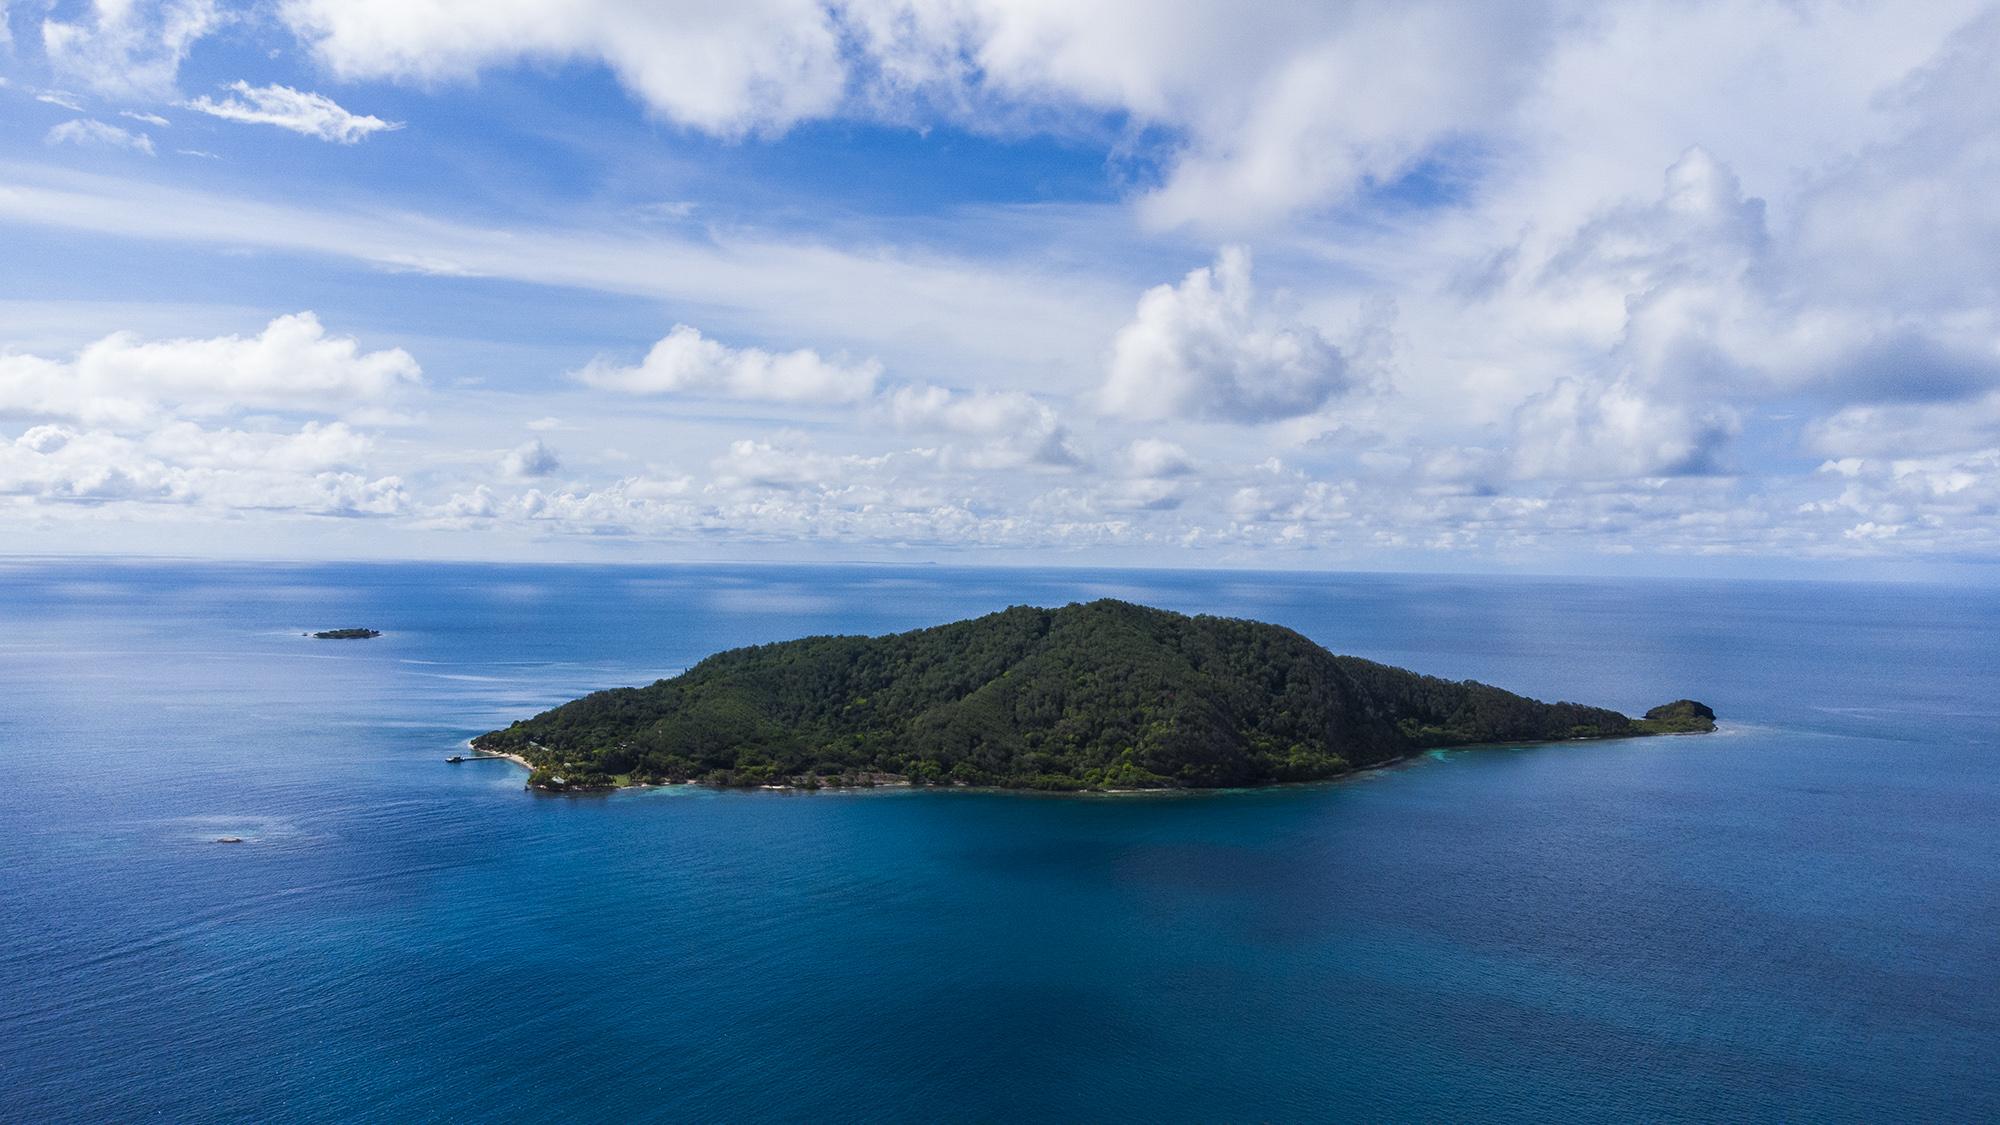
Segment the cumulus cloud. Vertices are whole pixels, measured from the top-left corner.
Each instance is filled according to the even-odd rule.
[[[1258,298],[1252,283],[1250,254],[1239,246],[1224,249],[1213,266],[1195,269],[1177,286],[1159,285],[1142,296],[1134,319],[1117,333],[1100,402],[1108,412],[1138,418],[1184,417],[1258,423],[1316,411],[1346,385],[1346,365],[1339,351],[1311,325],[1285,316]]]
[[[149,136],[132,132],[91,118],[82,118],[58,124],[50,129],[45,136],[45,143],[51,146],[67,144],[82,147],[95,147],[121,149],[155,155],[154,145]]]
[[[1818,474],[1838,488],[1838,493],[1801,504],[1797,514],[1807,520],[1821,520],[1821,543],[1838,544],[1830,553],[1881,554],[1931,553],[1969,549],[1988,552],[1999,546],[1990,515],[2000,508],[2000,447],[1918,458],[1847,458],[1822,464]]]
[[[324,95],[275,84],[255,88],[241,79],[228,85],[231,95],[220,100],[205,96],[184,103],[186,108],[235,122],[267,124],[328,142],[352,145],[376,133],[403,128],[402,123],[386,121],[372,115],[355,115]]]
[[[1769,401],[1798,400],[1835,407],[1835,416],[1813,428],[1821,448],[1868,449],[1857,430],[1872,420],[1911,419],[1918,411],[1895,404],[1967,403],[2000,388],[2000,315],[1955,296],[1940,308],[1919,292],[1874,292],[1858,302],[1795,230],[1772,232],[1763,200],[1745,197],[1734,171],[1697,146],[1667,170],[1664,194],[1655,204],[1615,208],[1587,224],[1551,257],[1531,285],[1531,296],[1620,317],[1618,339],[1597,369],[1538,396],[1517,413],[1519,454],[1546,472],[1568,459],[1604,470],[1661,471],[1711,466],[1717,446],[1736,430],[1741,413]],[[1582,429],[1566,437],[1556,432],[1566,420]]]
[[[864,479],[877,476],[899,455],[887,454],[873,456],[826,453],[813,448],[800,434],[785,434],[774,440],[741,439],[730,443],[727,452],[710,462],[713,483],[724,489],[758,488],[788,491],[804,489],[818,491],[851,489]],[[911,455],[929,459],[935,455],[919,451]]]
[[[52,70],[105,96],[168,101],[173,95],[178,68],[194,44],[223,24],[225,18],[214,0],[168,0],[158,4],[136,3],[131,0],[93,0],[75,20],[45,19],[41,26],[42,48]]]
[[[1073,466],[1082,460],[1071,442],[1070,434],[1054,409],[1033,396],[1017,391],[990,391],[958,392],[930,385],[899,387],[886,397],[891,420],[901,429],[967,435],[984,442],[966,457],[974,466],[990,468],[1018,465]]]
[[[776,354],[756,347],[735,348],[705,337],[696,329],[682,323],[654,345],[638,366],[623,366],[599,359],[575,374],[577,379],[589,385],[631,394],[686,394],[775,402],[854,403],[873,395],[882,366],[873,359],[853,363],[826,359],[811,348]]]
[[[1146,478],[1167,478],[1184,476],[1194,472],[1195,467],[1186,450],[1177,443],[1154,438],[1143,438],[1131,442],[1124,451],[1123,461],[1129,475]]]
[[[105,504],[115,502],[162,503],[234,510],[285,511],[337,516],[394,515],[407,511],[410,502],[400,478],[372,476],[357,470],[356,462],[370,450],[369,440],[342,425],[309,423],[296,432],[255,432],[233,429],[205,429],[189,423],[175,423],[150,433],[126,434],[51,424],[31,427],[10,443],[0,443],[0,494],[26,497],[48,503]]]
[[[1815,452],[1838,459],[1856,457],[1895,457],[1900,455],[1957,453],[1989,446],[2000,441],[2000,388],[1967,401],[1871,404],[1848,406],[1813,421],[1806,430],[1807,446]]]
[[[329,337],[311,313],[274,319],[259,335],[145,341],[130,333],[113,334],[62,360],[15,353],[0,356],[0,420],[31,419],[10,441],[0,432],[0,492],[39,504],[98,506],[110,504],[174,505],[195,513],[255,512],[348,517],[400,516],[413,509],[401,476],[376,470],[376,441],[349,421],[316,417],[286,423],[274,415],[358,413],[385,404],[420,378],[415,362],[399,349],[365,353],[349,338]]]
[[[1623,383],[1597,387],[1565,378],[1548,392],[1527,401],[1516,414],[1514,429],[1514,470],[1521,477],[1629,478],[1717,472],[1721,448],[1737,429],[1736,419],[1721,411],[1698,415],[1685,407],[1650,400]]]
[[[19,354],[0,355],[0,414],[74,419],[93,424],[142,425],[169,411],[206,418],[252,409],[340,412],[382,403],[419,382],[422,373],[415,360],[399,347],[365,353],[354,338],[329,336],[314,313],[304,312],[275,318],[258,335],[145,341],[130,333],[116,333],[87,346],[70,361]]]
[[[469,492],[453,493],[433,515],[447,522],[460,523],[491,520],[500,514],[501,506],[493,490],[488,485],[478,485]]]
[[[503,474],[510,478],[521,479],[544,477],[555,472],[562,466],[557,454],[539,439],[533,439],[504,454],[499,464]]]

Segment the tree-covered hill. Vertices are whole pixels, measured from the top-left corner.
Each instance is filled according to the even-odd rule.
[[[720,784],[866,784],[885,780],[1048,789],[1239,786],[1323,778],[1430,748],[1482,743],[1616,737],[1714,728],[1708,708],[1684,699],[1636,721],[1614,711],[1568,703],[1546,704],[1475,682],[1453,682],[1330,652],[1290,629],[1244,620],[1179,614],[1112,600],[1054,608],[1016,607],[980,618],[884,637],[820,636],[723,652],[652,686],[598,692],[474,740],[477,750],[520,755],[533,765],[532,784],[567,788],[692,779]]]

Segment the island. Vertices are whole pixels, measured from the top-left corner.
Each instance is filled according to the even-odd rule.
[[[1473,681],[1451,681],[1331,652],[1291,629],[1247,620],[1181,614],[1108,599],[1052,609],[1021,606],[966,621],[886,636],[818,636],[721,652],[650,686],[600,691],[469,741],[475,752],[512,758],[529,768],[532,788],[570,792],[666,783],[795,787],[942,785],[1066,791],[1238,787],[1321,780],[1438,748],[1714,731],[1714,711],[1687,698],[1655,708],[1638,720],[1612,710],[1566,702],[1544,703]]]
[[[381,636],[380,631],[366,628],[342,628],[315,632],[309,634],[312,638],[319,639],[345,640],[352,639],[369,639]]]

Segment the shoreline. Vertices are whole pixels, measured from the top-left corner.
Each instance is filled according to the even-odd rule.
[[[1608,737],[1483,743],[1421,748],[1396,758],[1354,767],[1327,777],[1303,781],[1281,781],[1239,786],[1046,789],[992,785],[914,785],[904,778],[870,785],[798,785],[792,784],[720,785],[698,780],[645,782],[559,789],[524,785],[529,791],[554,795],[603,795],[621,791],[697,787],[718,791],[852,794],[878,791],[987,793],[1066,798],[1163,796],[1189,796],[1285,790],[1347,783],[1388,769],[1412,766],[1435,754],[1475,750],[1621,742],[1652,738],[1713,734],[1723,729],[1720,723],[1709,731],[1643,731]],[[475,736],[464,741],[473,756],[506,759],[533,773],[534,765],[518,754],[478,750],[472,746]]]
[[[497,758],[510,761],[532,772],[534,768],[531,763],[521,756],[516,754],[487,751],[476,748],[473,744],[476,735],[463,741],[468,755],[477,758]]]

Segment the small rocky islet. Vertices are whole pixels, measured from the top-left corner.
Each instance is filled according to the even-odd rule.
[[[572,792],[671,782],[810,788],[907,784],[1069,791],[1243,787],[1320,780],[1446,747],[1708,732],[1716,729],[1713,710],[1689,698],[1655,707],[1638,720],[1612,710],[1567,702],[1545,703],[1474,681],[1451,681],[1329,651],[1290,628],[1248,620],[1186,615],[1106,598],[1052,609],[1021,606],[969,620],[887,636],[820,636],[726,651],[649,686],[600,691],[471,740],[472,749],[524,761],[534,788]]]

